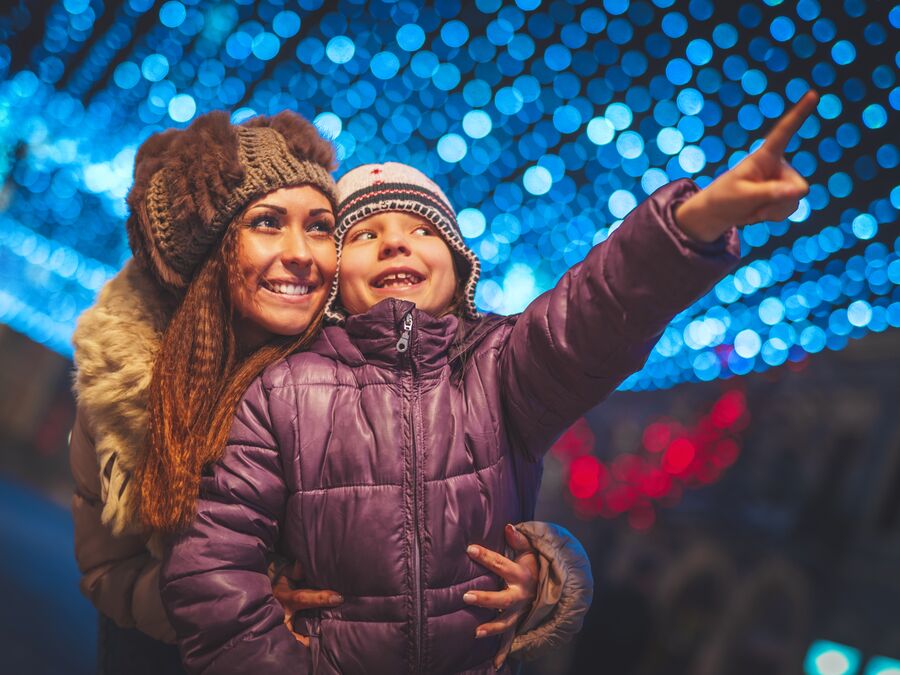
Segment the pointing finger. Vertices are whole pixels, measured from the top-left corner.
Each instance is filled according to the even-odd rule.
[[[814,91],[808,91],[786,114],[781,117],[767,136],[763,147],[769,152],[779,156],[783,154],[787,145],[793,136],[799,129],[808,117],[815,109],[819,100],[818,94]]]

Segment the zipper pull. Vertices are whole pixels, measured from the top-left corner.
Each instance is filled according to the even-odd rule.
[[[409,342],[411,337],[411,333],[413,322],[412,312],[410,312],[404,317],[402,333],[396,344],[396,348],[399,353],[403,353],[407,351],[409,347]]]

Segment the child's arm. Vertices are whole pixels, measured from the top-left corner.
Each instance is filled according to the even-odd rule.
[[[781,157],[790,138],[814,108],[818,97],[811,92],[778,122],[763,146],[701,192],[690,180],[680,180],[664,186],[633,210],[608,240],[595,247],[583,262],[569,270],[554,288],[536,299],[516,321],[501,358],[502,383],[510,432],[529,456],[536,458],[549,447],[555,436],[591,407],[600,402],[630,374],[641,367],[662,330],[672,318],[703,294],[737,262],[739,250],[734,226],[759,219],[789,216],[809,186]]]
[[[203,478],[197,514],[189,528],[169,542],[163,566],[161,584],[163,601],[175,629],[184,664],[189,672],[209,674],[268,673],[308,673],[310,651],[299,643],[284,624],[284,609],[274,598],[267,570],[267,553],[275,544],[284,512],[287,493],[272,425],[270,406],[274,404],[259,377],[246,393],[236,413],[225,454]]]
[[[519,446],[535,459],[547,450],[556,436],[587,410],[600,402],[630,374],[642,366],[661,332],[673,317],[708,290],[738,259],[737,233],[733,230],[711,244],[694,243],[675,223],[674,209],[699,190],[690,180],[678,180],[657,190],[627,216],[619,228],[604,242],[594,247],[583,261],[566,272],[555,287],[532,302],[514,324],[500,362],[501,378],[509,430]]]

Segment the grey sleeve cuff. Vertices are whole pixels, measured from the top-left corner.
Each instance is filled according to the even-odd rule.
[[[529,660],[537,658],[567,643],[580,631],[586,614],[591,604],[593,593],[593,581],[589,559],[581,543],[565,528],[545,522],[528,521],[515,526],[526,537],[539,554],[539,575],[537,596],[530,612],[518,627],[512,646],[510,657],[522,660]]]

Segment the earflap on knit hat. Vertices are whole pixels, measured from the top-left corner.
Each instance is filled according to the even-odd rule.
[[[337,209],[336,187],[330,173],[334,166],[333,146],[320,136],[313,125],[294,113],[284,112],[272,117],[256,117],[241,125],[233,125],[227,112],[216,111],[198,117],[187,129],[165,131],[148,138],[138,151],[135,162],[135,180],[127,199],[131,212],[126,224],[131,247],[137,261],[152,272],[164,287],[176,293],[187,287],[196,271],[222,238],[229,224],[250,201],[282,187],[310,185],[322,191]]]
[[[339,302],[340,260],[344,237],[349,229],[362,220],[378,213],[392,211],[410,212],[421,217],[435,226],[465,272],[458,280],[458,287],[462,294],[462,315],[473,319],[479,317],[475,304],[475,292],[481,269],[480,261],[463,239],[454,210],[445,194],[437,184],[416,168],[400,163],[388,162],[381,164],[367,164],[351,170],[338,181],[337,188],[339,201],[335,234],[338,256],[338,270],[326,309],[326,319],[339,324],[348,315]]]

